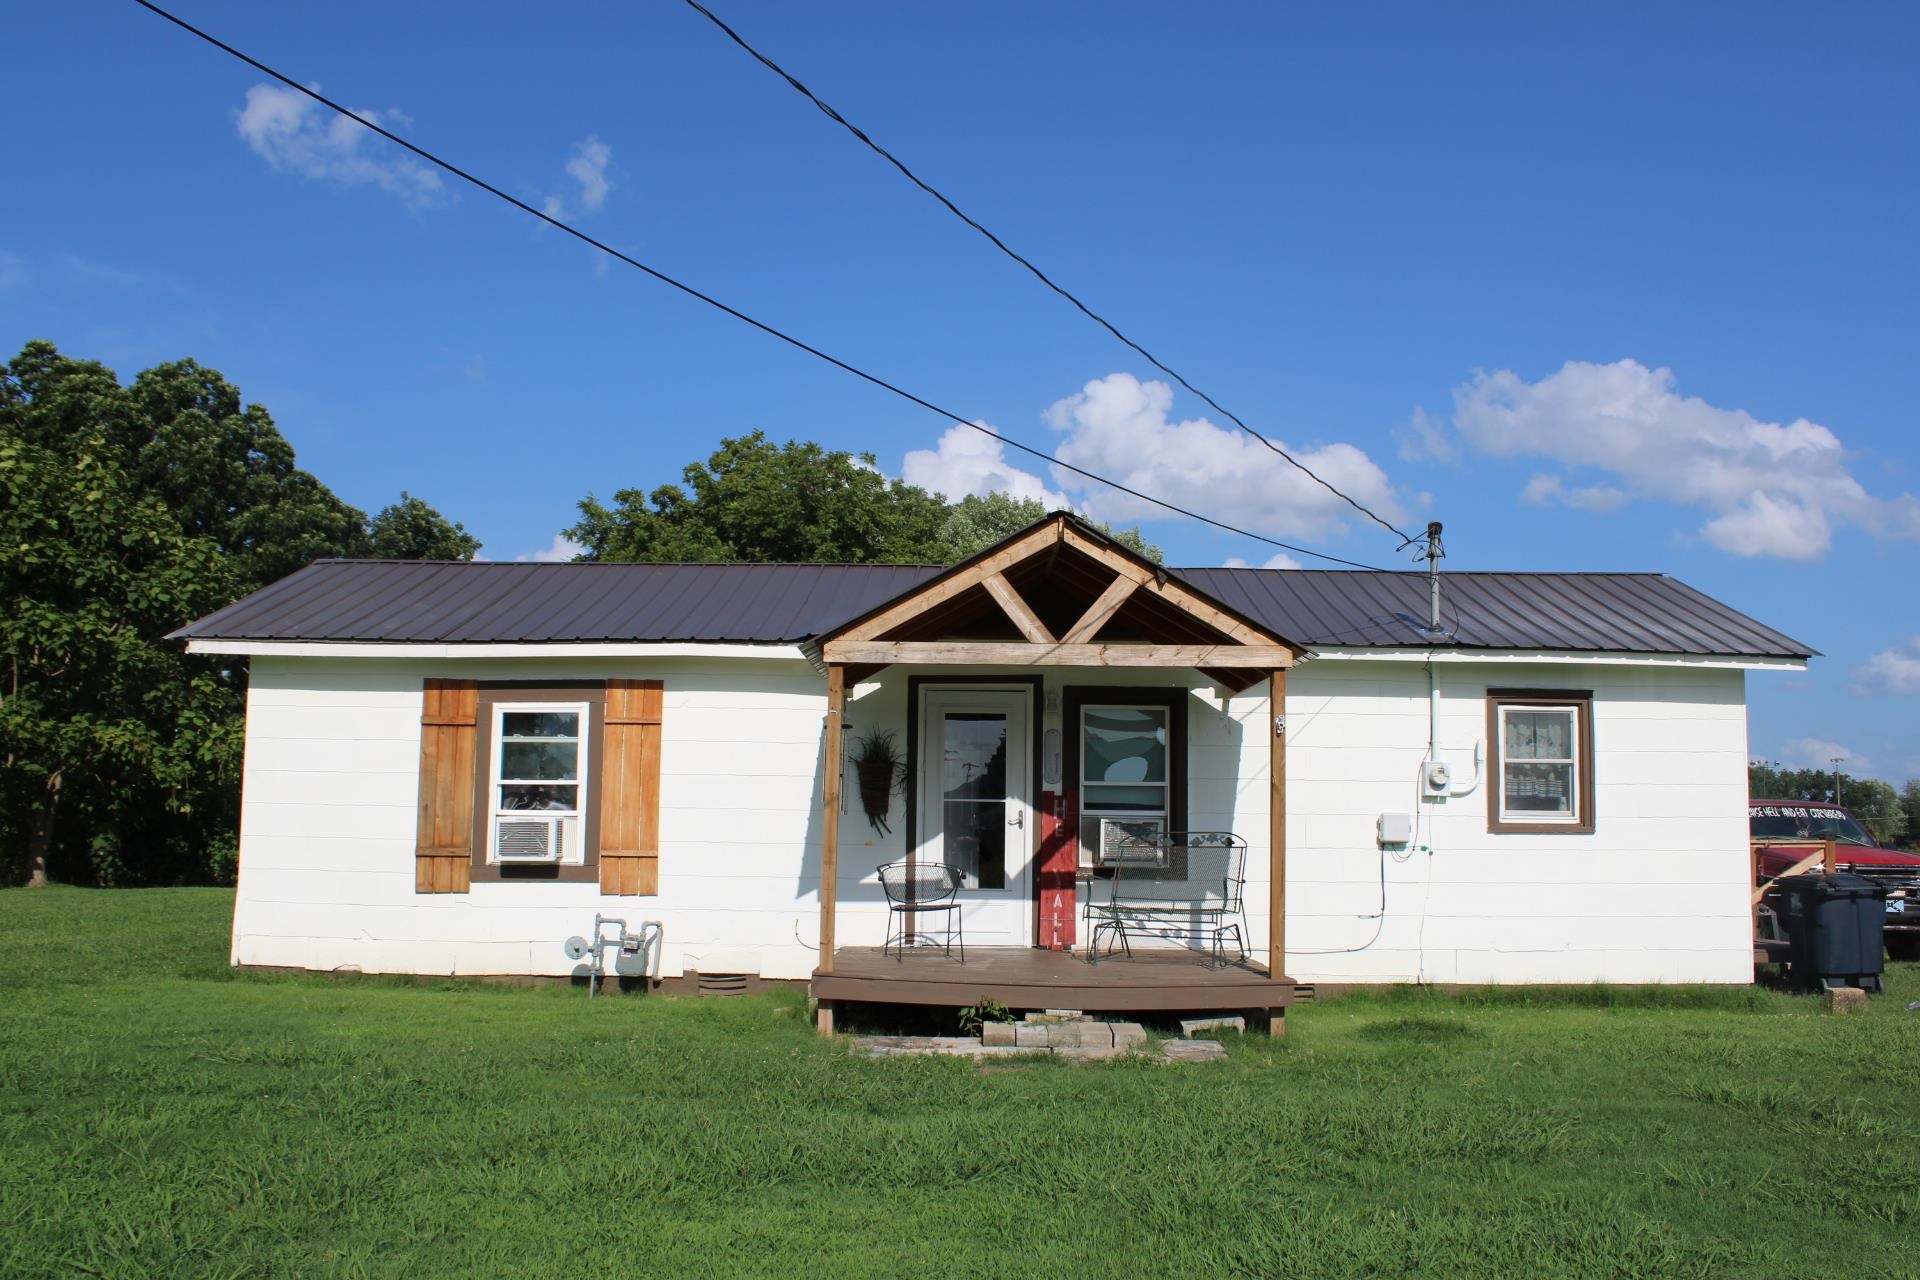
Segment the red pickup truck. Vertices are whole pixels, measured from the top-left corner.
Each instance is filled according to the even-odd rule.
[[[1836,869],[1868,877],[1886,888],[1885,938],[1889,955],[1896,959],[1920,959],[1920,855],[1881,847],[1871,834],[1845,807],[1812,801],[1754,799],[1750,801],[1750,837],[1756,846],[1757,871],[1761,884],[1774,879],[1805,857],[1820,841],[1834,841]]]

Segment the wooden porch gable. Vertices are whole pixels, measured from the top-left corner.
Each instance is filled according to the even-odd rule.
[[[911,592],[822,637],[817,646],[820,664],[844,666],[855,682],[891,664],[1197,668],[1232,694],[1292,665],[1300,650],[1066,513],[1056,514]]]

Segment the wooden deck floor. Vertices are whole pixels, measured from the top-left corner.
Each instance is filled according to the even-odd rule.
[[[1116,956],[1090,966],[1082,954],[1013,947],[968,947],[965,963],[933,951],[908,954],[902,958],[884,955],[879,947],[837,948],[831,972],[814,971],[811,994],[822,1001],[850,1001],[966,1007],[990,998],[1014,1009],[1072,1008],[1090,1012],[1191,1011],[1281,1009],[1294,1002],[1294,981],[1286,977],[1271,978],[1264,967],[1251,962],[1211,970],[1203,958],[1188,952],[1154,952],[1137,947],[1133,959]]]

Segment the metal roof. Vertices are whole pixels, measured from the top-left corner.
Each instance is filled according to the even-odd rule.
[[[1447,647],[1806,658],[1818,651],[1666,575],[1642,573],[1539,573],[1453,572],[1442,575],[1441,622]],[[1300,643],[1316,646],[1428,647],[1429,589],[1426,574],[1319,570],[1185,569],[1176,572],[1192,585]]]
[[[946,571],[937,566],[438,562],[322,560],[172,634],[177,638],[276,641],[431,643],[731,642],[799,643],[862,615]],[[1447,647],[1805,658],[1813,649],[1663,574],[1445,573],[1442,616]],[[1173,569],[1185,583],[1302,646],[1427,647],[1427,579],[1421,573],[1240,569]]]
[[[321,560],[173,634],[185,638],[426,643],[726,642],[791,643],[803,640],[914,587],[942,570],[925,566],[444,562]]]

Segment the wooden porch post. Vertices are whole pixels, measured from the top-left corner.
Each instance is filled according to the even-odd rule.
[[[1270,977],[1277,979],[1285,975],[1286,935],[1286,759],[1285,754],[1286,670],[1276,668],[1271,676],[1269,731],[1270,739],[1269,924],[1268,968]],[[1271,1012],[1270,1029],[1273,1035],[1284,1035],[1284,1009],[1276,1009]]]
[[[845,668],[838,663],[827,667],[827,706],[822,797],[823,806],[821,832],[822,842],[819,899],[819,971],[830,974],[833,969],[836,934],[838,828],[839,824],[843,762],[842,730],[845,698]],[[828,1000],[818,1003],[817,1022],[820,1033],[831,1035],[833,1030],[833,1006]]]

